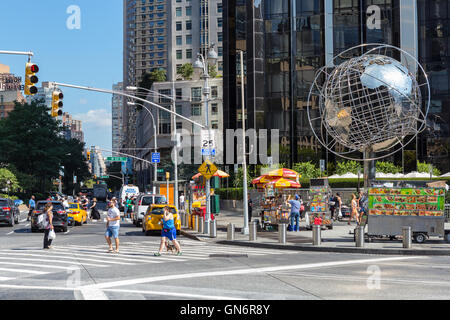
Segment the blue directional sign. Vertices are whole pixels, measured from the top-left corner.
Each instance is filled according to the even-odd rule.
[[[202,147],[202,156],[214,156],[216,155],[216,151],[215,149],[211,149],[211,153],[209,153],[209,149],[205,148],[207,149],[203,149]]]
[[[152,153],[152,163],[160,163],[160,153]]]

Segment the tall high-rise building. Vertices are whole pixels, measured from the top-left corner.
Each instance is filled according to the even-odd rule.
[[[431,107],[428,119],[429,127],[415,142],[405,148],[419,160],[432,162],[446,172],[450,170],[449,150],[450,146],[450,120],[449,95],[450,91],[449,68],[450,48],[447,44],[450,34],[444,31],[450,19],[450,5],[448,1],[436,0],[229,0],[224,2],[224,106],[224,129],[241,128],[241,100],[239,70],[236,66],[240,62],[238,49],[245,52],[244,62],[246,71],[245,92],[245,104],[247,115],[247,129],[280,129],[280,161],[288,163],[324,159],[330,164],[337,158],[323,148],[312,134],[307,115],[307,97],[316,71],[345,49],[364,43],[383,43],[399,47],[418,59],[429,77],[431,88]],[[402,164],[403,151],[399,151],[390,159]]]
[[[101,151],[99,147],[95,146],[92,146],[90,151],[91,157],[90,163],[92,164],[92,174],[96,175],[98,177],[103,176],[107,174],[107,171],[105,161]]]
[[[121,96],[113,95],[112,100],[112,147],[114,151],[118,151],[122,148],[123,134],[123,113],[125,112],[124,107],[124,100]],[[123,91],[123,82],[118,83],[113,85],[113,91]]]
[[[63,131],[64,137],[68,140],[72,139],[76,139],[80,141],[80,142],[84,142],[84,133],[82,129],[82,122],[83,121],[74,119],[73,120],[72,115],[68,114],[70,113],[64,112],[62,116],[62,121]]]

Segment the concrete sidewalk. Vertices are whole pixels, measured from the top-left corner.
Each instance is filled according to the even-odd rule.
[[[184,229],[183,234],[199,241],[213,242],[221,244],[289,250],[328,252],[379,254],[412,255],[450,255],[450,244],[442,239],[435,237],[430,238],[425,244],[418,244],[413,242],[412,249],[403,249],[402,241],[400,237],[396,240],[382,239],[374,239],[370,242],[366,241],[363,248],[356,248],[353,233],[357,223],[353,222],[349,227],[347,221],[335,222],[333,229],[329,230],[322,230],[322,242],[320,246],[312,246],[312,231],[306,229],[306,225],[305,221],[300,222],[301,227],[299,232],[287,232],[286,245],[278,244],[278,231],[258,231],[256,241],[249,241],[249,236],[241,234],[241,229],[243,225],[243,219],[242,212],[223,211],[216,217],[217,225],[217,238],[211,238],[207,235],[201,234],[192,230]],[[227,241],[227,232],[226,228],[229,223],[235,224],[235,241]],[[450,224],[446,224],[446,230],[450,228]]]

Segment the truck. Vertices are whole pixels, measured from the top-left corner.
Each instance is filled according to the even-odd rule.
[[[93,187],[93,197],[97,199],[99,201],[106,201],[107,199],[107,185],[105,184],[95,184]]]

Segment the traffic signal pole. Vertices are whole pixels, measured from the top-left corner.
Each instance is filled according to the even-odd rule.
[[[10,51],[0,50],[0,54],[18,55],[23,55],[30,56],[28,57],[34,56],[34,53],[32,52],[28,52],[14,51]]]

